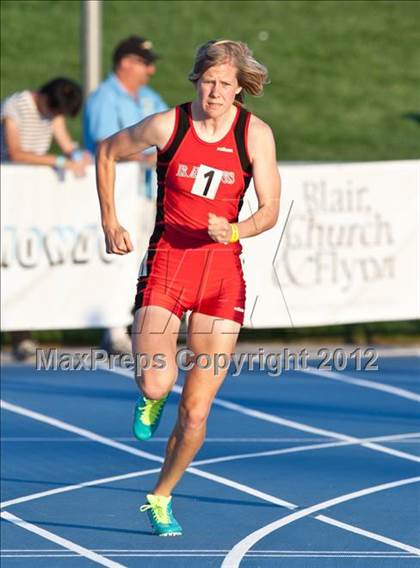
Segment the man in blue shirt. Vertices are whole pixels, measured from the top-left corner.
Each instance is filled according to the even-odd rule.
[[[147,85],[151,77],[156,71],[155,62],[159,57],[152,49],[152,42],[137,36],[131,36],[120,43],[116,48],[113,55],[113,71],[87,99],[84,116],[84,135],[85,147],[94,154],[98,142],[112,135],[122,129],[132,125],[152,114],[166,110],[167,106],[159,94]]]
[[[138,36],[131,36],[118,44],[113,54],[113,71],[88,98],[85,106],[84,119],[84,143],[86,148],[95,155],[97,143],[112,135],[122,129],[133,125],[152,114],[166,110],[167,106],[159,94],[147,85],[151,77],[156,71],[155,65],[158,55],[153,51],[151,42]],[[113,328],[105,330],[102,340],[102,346],[110,353],[131,353],[131,343],[125,328]],[[157,152],[152,148],[137,156],[130,156],[129,160],[138,160],[154,166]],[[151,184],[151,170],[146,168],[145,182]]]

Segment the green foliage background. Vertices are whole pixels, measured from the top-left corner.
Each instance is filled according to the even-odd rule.
[[[415,1],[344,0],[236,1],[143,1],[103,0],[103,77],[109,72],[112,49],[122,38],[134,33],[150,38],[162,57],[152,84],[171,106],[193,97],[192,88],[186,77],[191,67],[195,48],[207,39],[227,37],[248,42],[257,58],[269,68],[271,82],[262,98],[247,100],[248,107],[272,126],[276,137],[279,159],[283,161],[338,161],[409,159],[419,158],[420,110],[420,3]],[[1,98],[21,89],[34,88],[53,77],[63,75],[82,81],[81,49],[81,2],[66,0],[2,0],[1,8]],[[259,335],[293,340],[303,336],[316,338],[336,336],[351,340],[391,337],[420,336],[420,322],[405,322],[296,330],[258,331]],[[100,332],[92,331],[38,332],[39,338],[48,341],[97,343]],[[70,122],[72,133],[78,140],[81,136],[81,117]],[[256,333],[244,330],[245,337]]]
[[[420,124],[406,115],[420,113],[420,31],[420,3],[415,1],[340,0],[278,1],[123,1],[103,0],[103,76],[109,71],[112,49],[121,38],[133,33],[149,37],[162,57],[152,84],[172,106],[193,96],[192,88],[186,78],[197,45],[211,38],[229,37],[246,41],[270,71],[271,84],[262,98],[249,100],[248,107],[270,124],[276,134],[279,160],[375,160],[416,158],[419,154]],[[80,48],[80,2],[60,0],[7,0],[2,2],[1,34],[2,98],[19,89],[34,88],[54,76],[67,75],[81,81]],[[80,118],[71,127],[75,135],[80,137]]]

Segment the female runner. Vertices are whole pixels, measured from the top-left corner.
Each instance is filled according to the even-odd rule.
[[[154,365],[137,367],[136,378],[141,394],[135,407],[133,431],[138,439],[145,440],[151,437],[157,428],[166,399],[177,379],[176,346],[181,320],[185,312],[189,311],[187,346],[194,355],[190,369],[186,374],[176,423],[167,445],[165,458],[158,481],[140,510],[147,511],[155,534],[166,536],[182,535],[182,529],[172,513],[171,492],[204,442],[207,419],[213,400],[227,373],[227,368],[215,369],[214,359],[224,353],[228,359],[234,351],[245,310],[245,289],[240,258],[241,248],[239,240],[257,235],[273,227],[277,220],[279,211],[280,185],[273,134],[269,126],[246,110],[242,104],[244,93],[260,95],[267,80],[267,69],[256,61],[245,43],[227,40],[207,42],[199,48],[189,78],[195,87],[196,95],[193,101],[154,115],[102,142],[97,153],[97,181],[107,253],[123,255],[134,250],[128,232],[119,224],[114,203],[115,162],[154,145],[158,150],[158,190],[156,224],[139,275],[133,331],[133,354],[147,354],[151,359],[159,353]],[[258,210],[247,219],[238,222],[239,210],[252,177],[258,200]]]

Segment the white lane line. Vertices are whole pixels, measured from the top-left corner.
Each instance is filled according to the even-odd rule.
[[[334,526],[366,537],[394,547],[401,548],[398,541],[378,534],[343,522],[321,514],[314,517],[322,522],[323,522]],[[420,553],[419,549],[415,550],[419,550],[418,555]]]
[[[420,464],[420,456],[415,455],[390,448],[371,442],[360,444],[364,447],[384,453],[397,457],[415,462]]]
[[[285,438],[280,437],[264,438],[212,438],[205,438],[205,443],[271,443],[312,442],[326,442],[336,440],[332,438],[325,437],[319,438],[312,437],[298,438],[289,437]],[[8,436],[6,437],[0,437],[0,442],[7,443],[25,443],[29,442],[34,443],[75,443],[93,443],[95,441],[78,437],[31,437]],[[153,443],[166,443],[169,437],[154,437],[147,441],[149,445]],[[134,442],[133,436],[125,436],[123,437],[112,437],[111,439],[115,441],[126,442]],[[420,444],[420,433],[418,433],[410,439],[404,440],[404,443]],[[388,444],[395,440],[389,440]],[[342,443],[347,445],[347,442]],[[395,443],[399,442],[397,439]]]
[[[245,558],[344,558],[410,558],[418,561],[417,556],[402,554],[397,554],[390,556],[382,552],[378,552],[367,556],[364,554],[309,554],[300,553],[292,554],[258,554],[248,553]],[[120,554],[110,554],[110,558],[152,558],[156,557],[173,558],[199,558],[203,557],[208,558],[223,558],[223,552],[216,552],[204,554],[197,553],[193,554],[184,553],[180,554],[173,553],[169,554],[165,552],[156,552],[155,554],[139,553],[132,554],[128,553]],[[0,554],[0,558],[72,558],[76,554]]]
[[[294,429],[326,436],[340,440],[356,443],[360,442],[360,438],[343,434],[336,432],[315,427],[302,423],[285,419],[280,417],[263,412],[254,410],[232,402],[223,400],[219,398],[214,398],[213,404],[262,420],[282,425]],[[412,461],[420,463],[420,457],[406,452],[404,452],[369,442],[360,444],[364,447]],[[183,388],[176,386],[172,387],[176,392],[181,393]]]
[[[247,486],[217,475],[202,471],[194,467],[189,467],[186,471],[218,483],[222,484],[266,501],[292,510],[299,507],[294,504]],[[51,418],[28,410],[32,414],[31,418],[43,422]],[[60,428],[65,427],[65,429],[74,427],[71,425],[54,419],[54,426]],[[85,432],[90,435],[94,435],[96,440],[101,443],[108,438],[96,435],[92,432],[86,430]],[[27,501],[39,497],[27,496],[18,499]],[[25,415],[26,408],[18,407],[21,414]],[[88,483],[92,486],[103,480],[96,480]],[[126,451],[123,444],[119,444],[118,450]],[[43,493],[51,494],[56,490],[51,490]],[[70,486],[69,490],[73,490],[74,486]],[[65,488],[58,488],[63,492]],[[131,454],[131,447],[127,446],[129,449]],[[11,407],[9,410],[14,411]]]
[[[405,440],[401,443],[407,444],[405,443],[416,444],[420,444],[420,439],[416,438],[412,438],[414,439]],[[391,441],[388,443],[395,443],[397,444],[401,442],[397,441]]]
[[[0,503],[0,509],[29,501],[35,500],[49,496],[77,490],[87,487],[92,487],[117,481],[140,477],[159,472],[161,468],[154,468],[152,469],[144,470],[103,478],[56,488],[16,498],[5,501]]]
[[[254,410],[235,403],[216,398],[214,398],[214,404],[258,419],[279,424],[294,429],[309,432],[314,434],[323,435],[340,440],[351,442],[359,442],[360,438],[336,432],[315,427],[302,423],[285,419],[280,417],[263,412]],[[365,447],[412,461],[420,462],[420,457],[410,454],[368,442],[361,444]],[[182,392],[181,387],[173,387],[178,389]]]
[[[135,478],[159,472],[161,468],[152,468],[154,469],[141,470],[109,477],[96,479],[66,486],[56,488],[16,498],[0,503],[0,508],[5,508],[14,505],[54,495],[77,490],[87,487],[93,487],[122,480]],[[351,442],[334,442],[318,445],[315,444],[282,449],[269,452],[259,452],[251,454],[245,454],[233,455],[194,461],[191,464],[191,466],[218,463],[240,459],[260,457],[264,457],[268,455],[277,455],[287,453],[292,453],[312,450],[329,447],[349,446]],[[402,434],[383,436],[374,439],[379,441],[386,441],[396,439],[403,439],[418,435],[418,433]],[[266,499],[267,494],[264,494]]]
[[[318,376],[324,378],[367,388],[381,391],[396,396],[418,402],[420,402],[420,395],[412,391],[389,385],[379,382],[366,379],[360,379],[342,374],[335,371],[324,371],[309,366],[307,369],[299,369],[301,372]]]
[[[79,428],[68,423],[16,405],[1,400],[1,407],[5,409],[64,430],[73,432],[87,437],[99,443],[142,457],[163,463],[163,458],[154,454],[138,450],[128,445],[116,442],[108,438],[99,435],[89,430]],[[244,485],[235,482],[228,479],[190,466],[186,471],[205,478],[237,489],[240,488],[244,492],[249,494],[266,500],[275,504],[289,508],[295,508],[297,506],[278,498],[269,495]]]
[[[293,453],[322,449],[340,447],[345,447],[357,445],[362,445],[367,442],[380,441],[385,442],[409,439],[413,437],[417,437],[420,433],[416,432],[414,433],[400,434],[361,439],[357,442],[329,442],[318,444],[312,444],[301,446],[296,446],[292,447],[266,451],[241,454],[235,454],[228,456],[224,456],[216,458],[205,459],[196,461],[191,465],[204,465],[245,459],[279,455]]]
[[[403,555],[411,558],[413,555],[409,553],[401,553],[401,551],[385,551],[375,550],[371,551],[361,550],[302,550],[260,549],[258,550],[250,550],[248,554],[256,555],[261,554],[337,554],[342,555],[349,554],[370,555],[381,554],[393,556],[396,555]],[[105,549],[93,549],[94,552],[105,554],[112,553],[143,553],[154,554],[162,551],[162,548],[156,549]],[[165,549],[164,553],[228,553],[230,549],[183,549]],[[61,550],[56,548],[54,549],[7,549],[3,548],[2,551],[9,553],[53,553]],[[71,552],[65,554],[71,555]]]
[[[227,456],[222,456],[218,458],[212,458],[199,460],[193,463],[196,465],[208,465],[210,464],[227,462],[239,460],[254,458],[266,457],[292,453],[296,453],[313,450],[336,447],[347,446],[354,444],[353,442],[327,442],[329,443],[317,444],[313,444],[302,446],[296,446],[291,448],[287,448],[258,452],[239,454],[235,454]]]
[[[196,475],[235,489],[266,501],[292,510],[298,508],[298,505],[289,502],[245,485],[215,474],[200,470],[191,466],[186,470]]]
[[[321,510],[368,495],[382,491],[414,483],[420,481],[420,476],[418,476],[377,485],[336,497],[297,511],[268,524],[248,535],[233,547],[222,563],[221,568],[238,568],[241,561],[251,547],[269,534],[287,525]],[[397,541],[393,541],[393,545],[406,551],[420,556],[420,549]],[[379,537],[379,535],[374,536]]]
[[[289,420],[267,413],[259,411],[215,397],[212,404],[238,412],[251,417],[288,427],[298,430],[318,435],[330,437],[333,439],[340,439],[344,441],[356,440],[356,438],[335,432],[315,427]],[[112,369],[104,368],[105,371],[121,375],[125,377],[133,380],[133,372],[128,370],[116,368]],[[178,394],[182,394],[183,387],[174,384],[172,391]]]
[[[26,521],[6,511],[0,513],[0,517],[28,531],[36,534],[63,547],[76,553],[80,556],[85,557],[92,561],[109,568],[124,568],[124,565],[108,559],[67,539],[61,537],[53,533]]]
[[[139,457],[162,463],[164,461],[162,457],[143,451],[131,446],[117,442],[109,438],[97,434],[89,430],[75,426],[66,422],[57,419],[28,409],[2,400],[0,402],[0,407],[29,418],[42,422],[60,429],[74,433],[94,441],[132,454]]]
[[[259,411],[228,401],[216,397],[213,402],[214,405],[229,409],[254,418],[284,426],[301,431],[324,436],[335,439],[356,443],[360,442],[360,438],[343,434],[336,432],[315,427],[302,423],[285,419],[268,413]],[[370,442],[360,444],[364,447],[414,462],[420,463],[420,457],[415,455]],[[133,379],[133,372],[123,369],[111,369],[104,368],[104,370]],[[178,394],[182,394],[182,387],[175,385],[172,390]]]

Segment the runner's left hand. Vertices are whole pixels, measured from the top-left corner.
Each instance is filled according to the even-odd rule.
[[[208,218],[208,233],[211,238],[216,242],[228,244],[232,235],[232,230],[230,225],[228,221],[225,217],[219,217],[212,213],[209,213]]]

